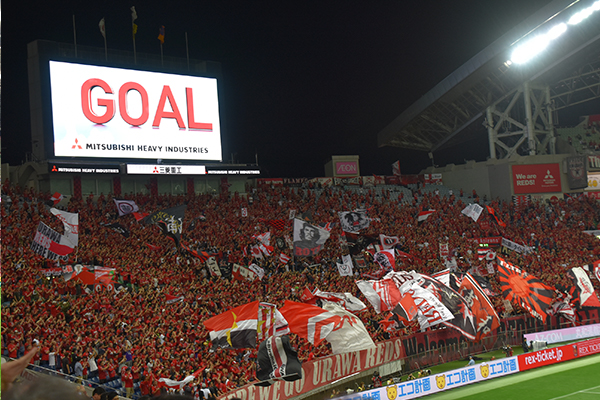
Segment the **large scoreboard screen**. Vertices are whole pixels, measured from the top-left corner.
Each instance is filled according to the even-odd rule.
[[[215,78],[180,75],[53,61],[49,61],[50,83],[54,152],[55,157],[128,159],[172,159],[197,161],[222,161],[222,154],[217,83]]]

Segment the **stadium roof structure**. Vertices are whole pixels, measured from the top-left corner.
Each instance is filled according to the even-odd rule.
[[[397,117],[378,134],[378,147],[390,146],[429,152],[440,150],[468,141],[478,135],[488,135],[490,143],[490,158],[505,158],[515,154],[553,154],[552,116],[559,110],[581,103],[600,98],[600,1],[554,0],[494,42],[452,73]],[[546,47],[538,45],[539,55],[524,63],[511,62],[515,57],[515,49],[556,32],[556,25],[563,29]],[[582,17],[581,10],[586,10],[580,23],[573,23],[575,13]],[[534,136],[541,133],[551,135],[547,138]],[[537,131],[531,136],[526,133]],[[539,90],[538,96],[533,90]]]

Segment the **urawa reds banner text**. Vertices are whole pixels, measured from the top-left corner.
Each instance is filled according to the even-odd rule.
[[[514,194],[542,193],[557,192],[561,192],[560,166],[557,162],[552,164],[541,164],[519,165],[512,165],[512,171]]]
[[[279,381],[267,387],[261,387],[249,384],[220,397],[220,399],[226,399],[237,397],[244,399],[262,399],[269,400],[290,398],[323,386],[346,376],[373,368],[403,358],[404,354],[402,347],[401,338],[379,342],[375,348],[325,357],[310,362],[306,362],[302,364],[303,379],[291,382]]]
[[[207,160],[222,160],[217,83],[215,78],[199,77],[49,61],[55,156],[74,157],[137,158],[162,159]]]

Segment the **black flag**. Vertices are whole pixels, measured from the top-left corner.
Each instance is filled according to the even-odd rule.
[[[145,217],[142,221],[147,224],[157,224],[165,234],[172,238],[178,246],[182,230],[183,222],[185,211],[188,206],[184,204],[179,206],[158,211]]]
[[[270,386],[274,381],[279,380],[293,381],[302,379],[302,369],[300,360],[298,359],[296,350],[293,348],[287,335],[283,336],[273,337],[268,338],[260,344],[257,356],[257,365],[256,375],[260,382],[255,385],[260,386]]]

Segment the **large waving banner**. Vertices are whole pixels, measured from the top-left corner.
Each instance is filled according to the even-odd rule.
[[[42,222],[39,222],[35,235],[31,244],[30,248],[34,253],[51,260],[67,260],[66,255],[72,252],[73,248],[63,244],[61,244],[61,240],[64,240],[64,236],[60,234]]]
[[[403,358],[404,354],[401,339],[398,338],[378,343],[375,347],[359,351],[351,352],[324,357],[314,361],[302,363],[302,379],[293,382],[277,381],[267,387],[262,387],[249,384],[227,394],[219,397],[220,400],[233,398],[274,400],[279,399],[288,399],[311,391],[324,386],[349,375],[359,373]]]
[[[62,239],[63,244],[67,245],[72,248],[78,245],[78,232],[79,228],[78,217],[78,213],[72,213],[64,211],[59,210],[55,208],[51,208],[50,210],[57,218],[63,222],[64,226],[65,233]]]

